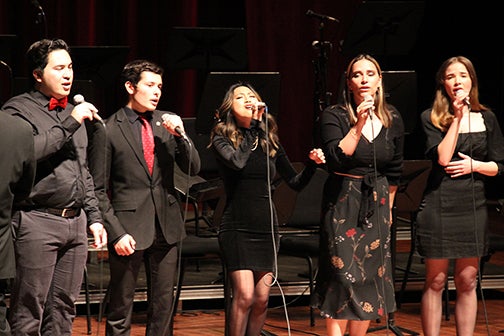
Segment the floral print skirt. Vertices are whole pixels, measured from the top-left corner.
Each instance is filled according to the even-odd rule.
[[[327,208],[321,228],[319,268],[317,275],[315,289],[312,295],[312,306],[319,309],[321,316],[329,318],[355,320],[374,320],[396,310],[395,301],[395,294],[390,246],[390,215],[388,182],[385,177],[380,177],[374,181],[356,178],[343,177],[339,179],[335,190],[336,196]]]

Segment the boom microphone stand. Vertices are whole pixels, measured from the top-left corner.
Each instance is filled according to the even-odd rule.
[[[307,10],[306,15],[319,19],[319,40],[312,41],[312,46],[317,52],[317,56],[313,61],[315,79],[313,108],[314,112],[314,125],[317,125],[319,121],[319,115],[330,104],[332,93],[327,91],[327,61],[332,48],[332,43],[324,40],[324,29],[327,22],[333,21],[339,23],[338,19],[325,15],[316,13],[311,10]],[[314,127],[314,132],[313,137],[316,142],[318,139],[318,135],[317,133],[318,127]]]

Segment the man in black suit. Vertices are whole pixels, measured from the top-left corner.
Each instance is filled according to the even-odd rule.
[[[15,277],[15,259],[11,223],[11,219],[13,203],[28,197],[33,185],[35,174],[34,144],[32,130],[29,124],[7,114],[1,114],[0,119],[0,176],[3,176],[0,180],[0,336],[5,336],[10,335],[10,327],[7,320],[6,315],[7,308],[5,302],[5,295],[8,289],[8,280]]]
[[[89,151],[90,167],[95,183],[95,192],[99,201],[109,239],[110,297],[107,314],[106,335],[129,335],[136,283],[141,264],[144,263],[147,274],[148,296],[148,310],[147,335],[165,336],[172,334],[173,289],[176,277],[178,254],[177,244],[186,236],[179,198],[174,186],[174,170],[175,164],[188,175],[196,175],[200,168],[200,158],[191,141],[185,135],[181,118],[173,113],[156,110],[161,94],[163,69],[154,63],[144,60],[136,60],[127,64],[122,71],[122,81],[129,97],[127,104],[106,120],[106,127],[95,126]]]

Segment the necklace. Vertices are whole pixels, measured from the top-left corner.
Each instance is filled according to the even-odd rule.
[[[258,145],[258,136],[256,136],[255,141],[254,139],[253,145],[251,149],[253,151],[255,151],[257,149]]]

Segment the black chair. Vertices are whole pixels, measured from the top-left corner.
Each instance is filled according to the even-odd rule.
[[[174,306],[172,320],[175,317],[184,279],[185,272],[188,261],[193,259],[198,260],[206,258],[214,258],[221,259],[220,248],[216,237],[201,237],[194,235],[189,235],[179,244],[181,260],[180,261],[180,267],[175,293]],[[226,314],[229,310],[230,296],[227,284],[227,279],[225,275],[224,263],[222,263],[223,271],[223,288],[225,308]]]
[[[281,233],[280,242],[279,255],[283,255],[302,258],[306,260],[308,268],[307,276],[309,280],[309,286],[310,294],[313,293],[315,281],[315,268],[313,259],[317,258],[319,254],[319,233],[323,187],[328,175],[327,171],[318,167],[310,182],[304,189],[297,193],[291,189],[283,182],[279,184],[274,193],[274,200],[279,216],[279,220]],[[315,323],[314,309],[310,306],[310,325],[314,327]],[[305,166],[301,163],[295,163],[294,166],[299,171]]]
[[[186,221],[195,221],[195,234],[200,236],[201,221],[207,224],[208,227],[215,232],[216,228],[213,218],[215,217],[213,213],[219,204],[219,201],[224,194],[224,186],[218,172],[217,162],[212,150],[208,147],[210,140],[209,134],[201,134],[196,131],[196,118],[191,117],[189,118],[182,118],[186,133],[191,139],[200,156],[201,164],[201,168],[198,176],[193,176],[189,177],[178,169],[175,170],[175,184],[176,188],[182,195],[188,199],[194,210],[194,217]]]

